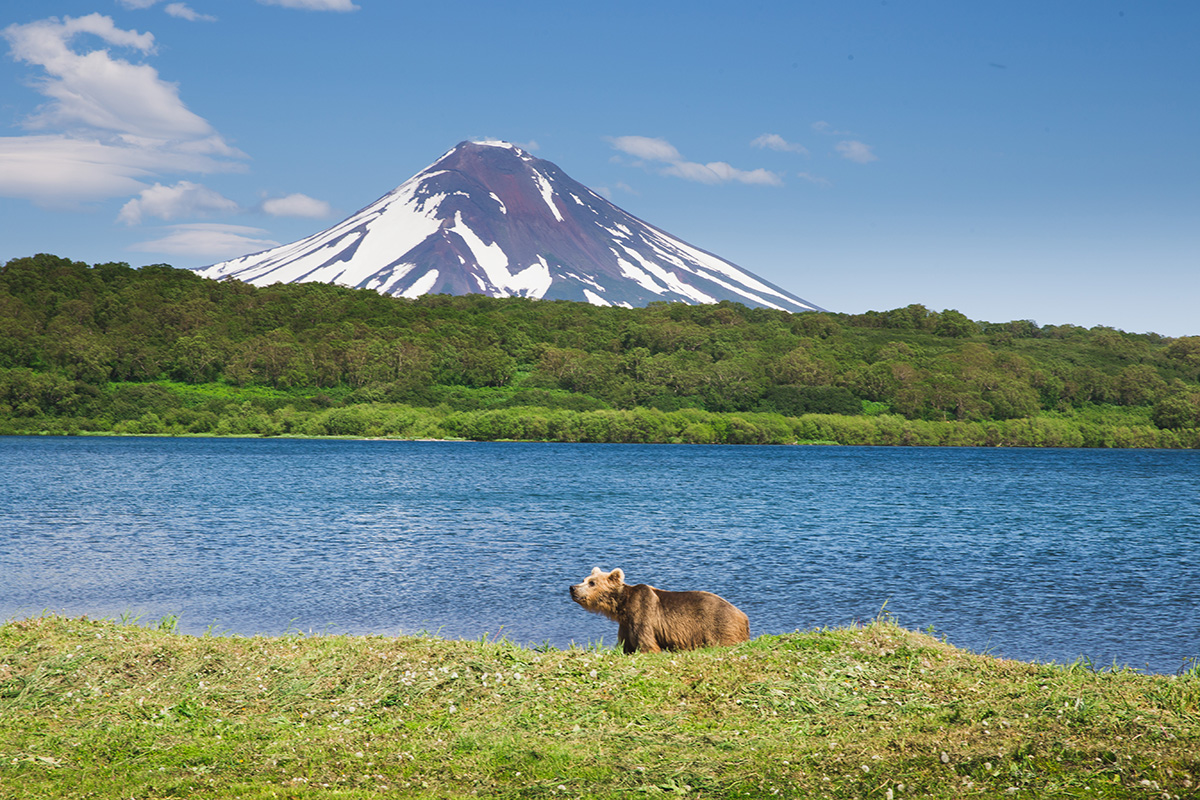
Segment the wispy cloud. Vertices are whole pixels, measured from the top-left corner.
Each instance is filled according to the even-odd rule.
[[[132,51],[144,57],[155,54],[154,35],[118,28],[109,17],[94,13],[81,18],[50,18],[30,23],[10,25],[1,32],[14,59],[40,69],[42,74],[30,85],[49,100],[22,122],[34,134],[0,138],[0,195],[30,198],[42,204],[63,205],[136,193],[148,187],[150,181],[167,174],[233,171],[243,169],[244,154],[226,142],[210,124],[183,104],[177,86],[161,79],[156,69],[145,63],[134,63],[113,55],[109,47]],[[77,39],[96,36],[106,46],[88,50],[77,46]]]
[[[878,157],[873,153],[871,146],[856,140],[847,140],[839,142],[835,145],[835,149],[842,157],[855,163],[864,164],[877,160]]]
[[[349,12],[360,10],[360,6],[356,5],[350,0],[258,0],[259,4],[294,9],[317,11]],[[215,21],[216,17],[196,12],[185,3],[174,2],[169,4],[163,9],[170,15],[192,21]],[[157,4],[161,0],[117,0],[118,4],[129,9],[147,9]]]
[[[273,5],[288,8],[318,11],[327,11],[346,12],[359,10],[360,7],[349,0],[257,0],[262,5]]]
[[[828,136],[849,137],[835,144],[833,149],[842,157],[855,163],[866,164],[879,159],[873,152],[873,147],[859,140],[858,135],[850,131],[839,130],[826,121],[819,121],[812,124],[812,129],[817,132]]]
[[[638,166],[646,166],[646,162],[652,162],[659,173],[701,183],[714,184],[733,182],[764,185],[782,185],[782,180],[778,174],[764,169],[744,170],[736,168],[725,162],[718,161],[703,163],[685,160],[679,151],[665,139],[632,135],[608,138],[609,143],[617,150],[638,159]]]
[[[829,122],[823,120],[812,123],[811,127],[815,132],[832,136],[855,136],[858,134],[848,131],[836,130]]]
[[[188,6],[187,4],[179,2],[174,2],[167,5],[164,9],[168,15],[190,21],[214,22],[218,19],[214,16],[199,13]]]
[[[725,162],[710,162],[703,164],[687,161],[670,164],[662,170],[663,174],[670,175],[698,182],[711,184],[731,182],[738,182],[748,184],[781,185],[782,181],[778,174],[761,168],[747,171],[736,168]]]
[[[266,199],[261,207],[264,212],[272,216],[281,217],[294,217],[320,219],[331,217],[333,210],[329,203],[298,193],[294,193],[283,197]]]
[[[213,223],[193,223],[169,226],[167,234],[159,238],[140,242],[130,246],[130,250],[139,252],[219,258],[235,257],[277,246],[279,242],[261,237],[268,231],[252,227]]]
[[[204,186],[187,181],[181,181],[171,187],[157,183],[141,191],[138,197],[127,202],[118,214],[118,220],[128,225],[139,225],[145,217],[156,217],[163,220],[169,220],[190,217],[201,217],[216,213],[229,213],[238,211],[237,203]]]
[[[763,134],[752,141],[751,146],[762,149],[769,149],[781,152],[791,152],[803,155],[808,155],[808,149],[801,144],[788,141],[778,134]]]

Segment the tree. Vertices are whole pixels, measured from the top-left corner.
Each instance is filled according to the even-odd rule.
[[[224,359],[223,354],[216,344],[205,334],[181,337],[172,345],[169,356],[170,372],[173,378],[188,383],[201,383],[215,381],[220,374]]]
[[[757,407],[758,411],[781,414],[787,416],[800,416],[804,414],[830,414],[853,415],[862,413],[862,403],[845,387],[819,386],[777,386],[767,389]]]
[[[513,358],[496,346],[490,346],[479,349],[471,349],[460,353],[458,379],[462,384],[473,387],[497,387],[507,385],[512,379],[516,370],[516,364]]]
[[[805,386],[829,386],[834,382],[835,368],[825,360],[815,357],[807,346],[794,349],[770,365],[769,371],[772,378],[777,384]]]
[[[1200,391],[1189,390],[1181,384],[1176,384],[1174,393],[1163,398],[1156,403],[1152,412],[1152,418],[1156,426],[1162,429],[1187,429],[1200,427]]]
[[[1168,344],[1164,351],[1164,356],[1178,364],[1188,372],[1189,377],[1195,378],[1200,371],[1200,336],[1189,336],[1175,339]]]
[[[1117,402],[1123,405],[1131,406],[1152,404],[1168,389],[1167,384],[1153,367],[1144,364],[1126,366],[1114,379],[1113,386]]]
[[[949,309],[942,312],[938,315],[933,331],[936,336],[959,338],[970,336],[979,332],[979,326],[957,310]]]

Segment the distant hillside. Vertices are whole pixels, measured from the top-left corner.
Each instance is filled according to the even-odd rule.
[[[624,431],[617,440],[682,441],[788,441],[821,438],[844,442],[1195,447],[1200,440],[1200,337],[1167,338],[1103,328],[972,321],[954,310],[935,312],[920,306],[856,315],[751,308],[731,302],[706,305],[656,303],[644,308],[599,307],[579,302],[436,295],[405,299],[317,283],[255,287],[235,281],[213,281],[162,264],[136,269],[120,263],[89,265],[41,254],[9,261],[0,272],[0,432],[117,430],[162,433],[327,433],[405,435],[404,429],[360,421],[337,429],[315,425],[341,408],[388,405],[427,410],[425,433],[483,438],[617,438],[610,428],[635,413],[643,430]],[[599,432],[543,425],[549,411],[608,420]],[[798,420],[818,418],[825,427],[800,427]]]

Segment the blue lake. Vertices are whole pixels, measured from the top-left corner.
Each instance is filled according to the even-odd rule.
[[[183,633],[279,634],[285,631],[394,634],[426,631],[449,637],[503,636],[523,644],[615,643],[615,624],[571,603],[566,590],[595,567],[623,567],[628,582],[718,592],[749,614],[753,636],[872,620],[884,607],[905,628],[932,629],[955,645],[1004,657],[1062,663],[1085,657],[1101,668],[1118,664],[1169,674],[1200,655],[1200,451],[1142,451],[626,445],[231,439],[0,437],[0,619],[37,615],[45,611],[102,617],[178,615]]]

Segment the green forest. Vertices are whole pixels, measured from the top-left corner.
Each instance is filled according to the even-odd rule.
[[[261,288],[234,281],[211,281],[168,265],[86,264],[44,254],[10,260],[0,270],[0,434],[78,434],[328,436],[591,442],[1122,447],[1200,448],[1200,335],[1176,338],[1097,327],[973,321],[955,310],[932,311],[921,305],[860,314],[790,313],[725,302],[713,305],[656,304],[632,309],[520,298],[431,295],[409,300],[323,284],[282,284]]]

